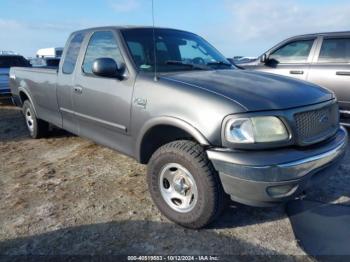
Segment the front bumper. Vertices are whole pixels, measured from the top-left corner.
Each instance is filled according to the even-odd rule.
[[[315,182],[334,173],[345,153],[348,142],[348,137],[347,132],[342,126],[333,138],[320,144],[303,148],[288,148],[260,151],[238,151],[219,148],[206,150],[209,158],[218,172],[225,192],[230,195],[233,200],[245,204],[255,206],[270,206],[289,199],[293,198]]]

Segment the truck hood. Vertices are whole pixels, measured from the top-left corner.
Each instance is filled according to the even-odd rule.
[[[238,104],[248,111],[277,110],[304,106],[318,103],[333,99],[334,95],[329,91],[316,85],[307,82],[273,74],[254,71],[242,70],[218,70],[216,71],[197,71],[176,73],[163,75],[161,78],[187,85],[189,85],[194,88],[200,88],[235,101]]]

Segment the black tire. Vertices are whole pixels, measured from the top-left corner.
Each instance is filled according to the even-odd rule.
[[[216,219],[220,214],[226,203],[226,195],[223,190],[219,177],[208,158],[203,148],[198,144],[192,141],[185,140],[182,140],[169,143],[159,148],[152,156],[148,164],[148,169],[147,176],[149,191],[154,202],[161,212],[165,216],[170,220],[178,224],[188,228],[196,229],[204,227]],[[161,192],[161,186],[160,182],[162,170],[170,163],[176,163],[186,168],[191,174],[196,184],[197,194],[198,198],[191,210],[187,212],[178,212],[167,203]]]
[[[29,100],[25,100],[22,107],[23,114],[25,118],[27,128],[29,132],[31,137],[35,139],[41,138],[47,136],[49,130],[49,126],[48,122],[45,121],[37,118],[33,107]],[[30,121],[28,117],[28,116],[30,115]]]

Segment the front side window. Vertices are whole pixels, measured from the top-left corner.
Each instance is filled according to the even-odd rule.
[[[287,44],[283,46],[275,51],[269,56],[269,60],[274,60],[279,63],[306,63],[309,56],[310,51],[314,42],[313,38],[312,40],[307,40],[295,41]]]
[[[322,45],[319,56],[318,61],[318,62],[323,63],[350,63],[350,38],[340,38],[336,39],[334,38],[332,39],[324,39]]]
[[[84,35],[81,33],[77,33],[72,39],[68,47],[68,49],[65,58],[62,70],[64,74],[72,74],[74,70],[79,53],[81,47],[82,41],[83,43]]]
[[[82,67],[83,72],[87,74],[92,74],[92,65],[95,60],[99,58],[109,58],[114,59],[117,64],[123,63],[122,57],[116,41],[112,32],[106,31],[99,32],[95,32],[90,39],[86,52],[84,60]]]
[[[153,33],[153,29],[145,28],[140,29],[132,29],[122,30],[122,34],[130,52],[132,58],[138,70],[148,72],[152,72],[157,66],[157,71],[162,72],[168,72],[184,70],[202,70],[225,69],[229,69],[233,67],[226,58],[202,38],[194,34],[182,31],[166,29],[156,29]],[[154,48],[157,51],[154,56]],[[154,47],[154,42],[156,43],[155,48]]]

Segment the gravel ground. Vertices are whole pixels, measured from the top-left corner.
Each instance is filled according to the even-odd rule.
[[[20,111],[15,107],[1,105],[0,110],[0,254],[7,255],[45,254],[58,255],[160,254],[195,254],[284,255],[305,255],[293,235],[291,226],[282,206],[271,208],[254,208],[236,204],[232,202],[220,219],[209,228],[197,231],[185,229],[173,224],[161,215],[151,201],[145,179],[145,166],[138,164],[133,160],[114,151],[62,131],[54,131],[47,139],[33,140],[29,138]],[[322,188],[316,188],[309,192],[310,198],[328,202],[341,202],[350,205],[350,158],[348,153],[337,173],[328,179]]]

